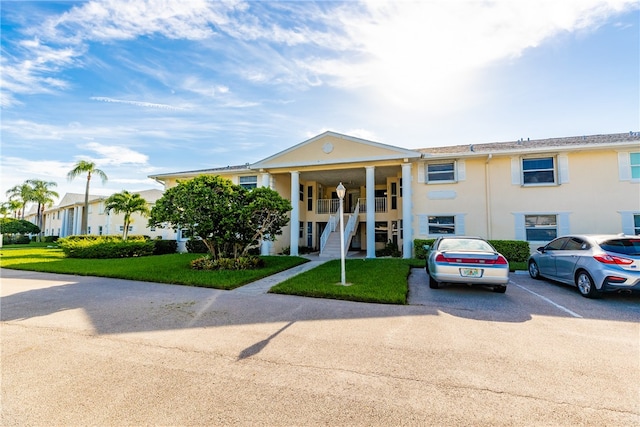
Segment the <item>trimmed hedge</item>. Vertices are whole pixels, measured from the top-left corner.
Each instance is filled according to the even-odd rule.
[[[530,250],[529,243],[525,241],[505,240],[488,240],[494,247],[499,252],[510,262],[526,262],[530,255]],[[414,249],[415,257],[419,259],[425,259],[427,251],[422,247],[425,245],[432,245],[435,239],[414,239]]]
[[[262,268],[266,265],[262,258],[255,256],[232,258],[224,258],[214,259],[208,256],[207,256],[191,261],[191,268],[197,270],[248,270]]]
[[[177,252],[177,240],[166,240],[158,239],[154,241],[154,246],[153,255],[171,254]]]
[[[58,244],[68,258],[117,258],[143,256],[148,256],[153,254],[155,246],[154,242],[146,239],[142,236],[134,236],[124,242],[120,236],[97,236],[87,235],[85,236],[70,236],[66,238],[59,238]]]

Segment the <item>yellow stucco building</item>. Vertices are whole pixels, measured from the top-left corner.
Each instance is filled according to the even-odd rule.
[[[346,188],[344,203],[346,244],[349,250],[364,251],[369,259],[390,241],[398,245],[405,258],[412,257],[413,240],[431,238],[446,234],[475,235],[490,239],[528,240],[533,248],[560,235],[570,233],[640,233],[640,133],[630,133],[519,141],[417,149],[407,149],[331,132],[327,132],[252,164],[230,167],[162,174],[150,176],[170,188],[179,181],[203,174],[219,175],[247,188],[262,186],[270,187],[292,202],[291,221],[275,244],[263,243],[262,254],[278,253],[287,247],[294,256],[304,247],[327,256],[335,256],[339,201],[335,187],[341,182]]]

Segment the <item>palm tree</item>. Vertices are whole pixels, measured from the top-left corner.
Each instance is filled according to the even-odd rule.
[[[27,181],[22,184],[16,185],[5,192],[8,197],[10,201],[16,201],[21,209],[21,219],[24,219],[25,213],[26,204],[32,200],[32,195],[33,189]]]
[[[3,202],[0,206],[0,214],[2,217],[6,217],[10,215],[14,215],[14,219],[16,217],[16,213],[20,208],[22,203],[15,200],[10,200],[6,202]]]
[[[34,179],[30,179],[25,182],[32,186],[32,192],[30,200],[38,204],[37,211],[37,224],[41,231],[38,237],[41,238],[43,231],[43,220],[42,215],[45,207],[50,206],[53,204],[55,198],[59,197],[58,193],[50,189],[50,187],[55,187],[58,183]]]
[[[124,189],[122,192],[113,194],[105,200],[105,209],[107,213],[112,210],[117,214],[124,213],[124,219],[123,240],[127,240],[128,230],[131,221],[131,214],[136,212],[145,216],[149,214],[148,202],[137,193],[131,193]]]
[[[68,179],[72,180],[78,176],[87,173],[87,178],[85,194],[84,206],[81,225],[81,234],[87,234],[88,217],[89,197],[90,182],[92,174],[98,175],[101,179],[103,183],[107,181],[107,175],[101,170],[96,168],[96,166],[94,162],[83,160],[79,160],[72,170],[67,175]]]

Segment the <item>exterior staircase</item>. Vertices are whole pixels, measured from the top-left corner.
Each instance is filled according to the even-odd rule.
[[[324,231],[329,233],[325,243],[321,248],[320,255],[321,258],[339,259],[341,257],[340,240],[340,229],[339,218],[335,218],[335,224],[332,228],[331,224],[327,226],[327,230]],[[346,254],[356,230],[359,222],[358,217],[359,206],[354,214],[345,214],[343,218],[345,226],[344,241]]]

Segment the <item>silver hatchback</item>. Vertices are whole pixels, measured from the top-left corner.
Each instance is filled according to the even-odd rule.
[[[539,248],[529,259],[528,268],[531,277],[537,279],[541,277],[576,286],[581,294],[586,297],[593,298],[600,296],[604,291],[627,291],[640,290],[640,236],[610,235],[569,235],[560,237]]]

